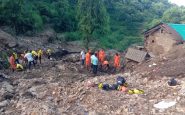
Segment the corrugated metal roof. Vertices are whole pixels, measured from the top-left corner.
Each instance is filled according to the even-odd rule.
[[[129,48],[125,56],[126,58],[137,62],[140,62],[144,61],[147,54],[147,52],[146,52],[132,48]]]
[[[185,39],[185,24],[169,24],[167,25],[174,29],[178,34],[179,32],[179,34],[183,39],[184,41]]]

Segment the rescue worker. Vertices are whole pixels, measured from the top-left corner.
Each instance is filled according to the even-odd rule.
[[[85,62],[86,66],[86,67],[89,71],[91,64],[91,53],[90,55],[91,51],[89,50],[86,54],[85,59],[86,64]]]
[[[17,72],[18,71],[22,71],[24,69],[22,65],[21,64],[17,64],[16,67]]]
[[[15,52],[13,53],[15,60],[15,61],[18,65],[19,63],[18,54]]]
[[[46,53],[48,57],[49,61],[51,58],[51,49],[47,49]]]
[[[43,53],[42,49],[39,49],[38,52],[38,58],[41,65],[41,61]]]
[[[80,58],[82,66],[84,66],[85,62],[85,53],[83,49],[80,54]]]
[[[15,71],[16,67],[15,59],[14,54],[12,55],[11,56],[9,60],[10,66],[13,72]]]
[[[99,52],[99,58],[101,65],[103,64],[105,57],[105,53],[103,49],[102,48]]]
[[[29,64],[28,63],[28,60],[25,58],[24,57],[28,51],[28,50],[29,49],[25,50],[23,54],[22,54],[25,65]]]
[[[24,58],[25,54],[26,53],[22,53],[20,56],[21,64],[27,65],[25,64],[27,64],[27,60]]]
[[[32,53],[31,51],[35,64],[37,64],[38,57],[38,53],[34,50],[32,50]]]
[[[28,68],[31,69],[31,67],[32,63],[35,68],[35,65],[33,57],[31,51],[29,51],[29,53],[28,51],[24,57],[25,58],[28,60]]]
[[[117,52],[114,57],[114,65],[115,69],[119,69],[120,65],[120,56]]]
[[[109,68],[109,63],[106,59],[103,63],[102,68],[103,66],[103,70],[107,71]]]
[[[96,52],[92,58],[93,71],[93,74],[96,75],[98,70],[98,60]]]

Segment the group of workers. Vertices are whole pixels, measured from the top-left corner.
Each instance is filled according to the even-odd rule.
[[[104,70],[108,70],[110,66],[110,64],[112,64],[112,65],[115,69],[119,69],[120,67],[120,54],[116,53],[114,56],[113,63],[110,63],[112,61],[107,57],[110,55],[106,55],[105,51],[102,49],[95,52],[90,51],[92,50],[88,50],[86,54],[85,51],[86,50],[82,50],[80,54],[80,57],[82,65],[86,67],[88,71],[89,70],[93,70],[91,71],[95,74],[97,74],[98,68],[100,68]],[[36,50],[29,50],[23,52],[25,53],[20,53],[18,54],[15,50],[12,54],[9,59],[10,66],[13,72],[16,70],[18,70],[19,71],[24,69],[23,65],[29,69],[31,69],[32,64],[34,66],[34,68],[38,61],[39,61],[40,65],[42,61],[43,54],[46,54],[47,58],[50,59],[51,59],[51,49],[47,49],[44,53],[41,49]]]
[[[92,69],[94,74],[97,74],[98,68],[100,68],[104,70],[108,70],[110,66],[110,65],[109,61],[112,61],[107,59],[108,55],[107,56],[105,52],[102,48],[101,50],[99,50],[95,52],[91,52],[91,50],[88,50],[87,54],[86,52],[85,54],[85,50],[82,50],[80,54],[80,58],[83,66],[85,65],[85,67],[89,70],[91,70]],[[120,54],[116,53],[113,60],[113,66],[115,69],[119,69],[120,67]]]
[[[39,60],[40,65],[42,61],[43,51],[42,49],[37,49],[39,50],[27,50],[23,52],[25,53],[19,53],[19,54],[15,51],[12,53],[9,59],[10,67],[14,73],[15,70],[20,71],[22,71],[24,69],[23,65],[27,66],[28,69],[31,69],[32,64],[35,68],[35,66]],[[47,49],[45,53],[47,56],[49,60],[51,56],[51,49]]]

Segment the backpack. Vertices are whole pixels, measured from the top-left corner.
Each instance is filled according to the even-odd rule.
[[[109,84],[103,84],[103,88],[102,89],[107,91],[110,90]]]
[[[120,76],[118,76],[117,79],[117,85],[123,85],[125,82],[126,84],[126,82],[125,78],[124,78]]]
[[[177,81],[173,78],[169,81],[168,80],[168,85],[171,86],[176,86],[177,85]]]
[[[117,84],[114,84],[109,86],[111,90],[117,90],[118,86]]]

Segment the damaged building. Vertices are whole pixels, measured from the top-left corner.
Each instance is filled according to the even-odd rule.
[[[173,49],[175,45],[181,44],[184,42],[185,38],[185,24],[172,24],[160,23],[155,26],[149,29],[144,32],[144,47],[142,48],[134,47],[136,48],[128,48],[125,57],[127,61],[126,62],[142,63],[142,62],[147,60],[156,56],[162,55],[167,53],[172,49]]]
[[[145,41],[144,42],[144,46],[147,51],[147,52],[151,52],[155,55],[159,55],[164,54],[171,50],[173,47],[175,45],[183,43],[185,39],[185,24],[171,24],[161,23],[151,28],[144,32]]]

